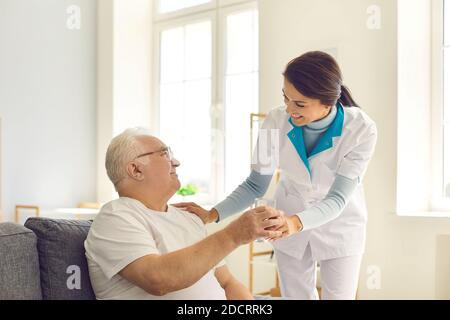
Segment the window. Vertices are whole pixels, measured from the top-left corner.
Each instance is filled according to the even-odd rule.
[[[415,1],[397,0],[398,25],[398,57],[397,61],[398,72],[397,163],[397,199],[396,211],[397,215],[432,217],[450,216],[450,127],[449,123],[450,83],[449,23],[450,15],[450,0]]]
[[[444,26],[442,50],[443,52],[443,62],[444,66],[443,71],[444,85],[443,96],[444,106],[442,114],[443,120],[443,127],[444,137],[443,141],[444,157],[443,161],[444,165],[442,192],[443,196],[450,199],[450,0],[444,0]]]
[[[178,171],[182,185],[193,184],[199,189],[198,194],[186,200],[207,204],[215,203],[245,179],[249,172],[250,164],[250,113],[258,111],[258,11],[255,3],[251,2],[244,4],[223,6],[223,1],[189,0],[181,1],[159,0],[160,14],[155,17],[155,68],[159,78],[155,79],[154,126],[158,128],[157,133],[173,150],[181,165]],[[189,7],[196,5],[204,10],[200,13],[190,11]],[[169,18],[163,17],[165,12],[172,12]]]
[[[201,190],[211,190],[210,182],[212,178],[211,165],[212,159],[211,133],[212,129],[210,114],[211,105],[212,71],[212,29],[211,20],[187,23],[179,27],[167,29],[161,33],[161,42],[160,103],[160,137],[167,142],[176,153],[183,166],[180,170],[181,174],[181,180],[197,185]]]

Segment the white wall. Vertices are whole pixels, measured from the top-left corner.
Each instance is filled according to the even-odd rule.
[[[47,208],[62,206],[75,206],[78,201],[96,201],[96,14],[96,0],[0,0],[0,115],[2,119],[3,130],[1,138],[3,142],[3,198],[6,220],[12,220],[15,204],[34,204]],[[81,29],[72,31],[65,27],[68,16],[66,10],[70,5],[78,5],[81,9]]]
[[[127,128],[139,126],[149,127],[150,122],[152,75],[151,69],[152,49],[152,0],[133,0],[132,4],[125,0],[99,0],[98,33],[99,40],[98,45],[98,130],[97,193],[99,201],[106,202],[112,199],[114,192],[112,185],[107,176],[104,165],[106,150],[112,138]]]
[[[441,250],[450,251],[449,244],[446,248],[443,240],[436,244],[439,234],[450,234],[450,218],[408,218],[395,215],[396,197],[397,147],[396,143],[397,131],[397,14],[396,1],[388,0],[282,0],[260,0],[261,35],[260,97],[262,112],[282,103],[280,89],[282,85],[281,73],[289,60],[307,51],[337,48],[339,62],[343,70],[345,81],[362,107],[377,123],[379,135],[377,149],[364,181],[369,214],[367,246],[361,270],[359,297],[363,299],[419,299],[450,298],[447,290],[442,289],[442,279],[449,279],[441,265],[443,259],[448,262]],[[366,12],[367,8],[375,4],[381,8],[381,30],[369,30],[366,25],[369,16]],[[367,285],[372,265],[381,271],[381,289],[372,291]],[[415,171],[411,171],[411,183],[415,183]]]
[[[114,119],[114,135],[118,134],[131,126],[143,126],[148,127],[150,122],[150,118],[152,79],[151,67],[152,59],[152,10],[153,8],[151,0],[133,0],[133,5],[130,5],[130,0],[114,0],[115,5],[114,10],[114,47],[115,71],[114,92],[115,100],[114,104],[115,108]]]
[[[98,201],[106,203],[111,199],[114,190],[107,176],[105,168],[105,154],[110,141],[113,136],[113,118],[114,98],[113,94],[114,86],[114,13],[114,2],[109,0],[98,0],[97,55],[97,91],[98,89],[97,98],[97,197]]]

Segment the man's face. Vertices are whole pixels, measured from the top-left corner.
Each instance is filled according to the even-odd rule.
[[[141,149],[140,156],[136,161],[141,163],[140,169],[144,177],[144,184],[153,191],[160,193],[161,192],[166,193],[169,198],[180,188],[180,182],[175,169],[181,164],[175,159],[170,159],[170,155],[165,144],[157,138],[148,136],[138,137],[140,143],[139,148]]]

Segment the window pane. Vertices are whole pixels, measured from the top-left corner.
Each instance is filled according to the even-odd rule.
[[[159,13],[163,14],[191,7],[198,5],[208,3],[212,1],[210,0],[159,0]]]
[[[444,131],[444,187],[443,185],[444,190],[444,194],[445,196],[450,198],[450,125],[446,125]]]
[[[227,74],[231,74],[243,72],[253,72],[258,70],[258,14],[256,10],[252,10],[231,15],[227,17]]]
[[[256,113],[258,110],[258,91],[257,87],[258,73],[253,73],[227,77],[227,97],[225,127],[226,132],[225,151],[225,188],[227,193],[233,191],[248,175],[250,171],[250,129],[249,125],[250,121],[250,113]]]
[[[446,46],[450,46],[450,0],[444,0],[444,43]]]
[[[182,177],[186,183],[193,183],[199,187],[201,192],[208,193],[210,190],[212,157],[211,152],[211,119],[210,115],[211,101],[211,79],[199,81],[187,82],[185,86],[186,98],[186,104],[184,118],[186,123],[183,131],[183,138],[180,142],[180,148],[183,148],[185,166]]]
[[[229,15],[226,20],[227,24],[227,50],[226,54],[227,62],[225,114],[225,191],[228,193],[235,189],[248,175],[250,171],[250,113],[257,113],[259,109],[258,104],[258,28],[257,9]]]
[[[210,117],[212,82],[211,84],[212,41],[211,20],[200,23],[187,24],[181,27],[168,30],[163,32],[161,42],[160,109],[160,136],[162,140],[171,146],[177,159],[182,163],[178,171],[180,180],[183,185],[190,183],[196,185],[199,189],[199,195],[204,199],[211,195],[212,188],[210,183],[213,179],[211,165],[213,158],[211,154],[212,145],[211,140],[211,115]],[[195,201],[192,197],[190,200]]]
[[[165,85],[161,87],[160,136],[163,141],[170,145],[177,159],[182,163],[178,170],[180,182],[184,185],[190,183],[194,184],[198,187],[200,192],[206,193],[210,193],[211,169],[212,158],[211,153],[211,121],[210,117],[211,95],[211,80],[204,80],[175,85]]]
[[[191,80],[209,78],[211,77],[212,59],[212,37],[211,24],[210,20],[205,22],[188,25],[186,28],[186,80]]]
[[[164,31],[161,34],[161,83],[181,82],[183,80],[184,64],[184,28],[180,27]]]
[[[180,132],[178,128],[184,128],[184,86],[181,82],[177,84],[171,84],[161,85],[160,94],[160,130],[161,138],[174,149],[177,149],[173,144],[178,142],[177,139]]]

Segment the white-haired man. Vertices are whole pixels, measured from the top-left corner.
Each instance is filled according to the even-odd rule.
[[[258,208],[247,212],[220,231],[209,236],[201,219],[194,215],[171,206],[166,205],[168,201],[181,186],[175,170],[180,164],[173,156],[169,148],[160,140],[147,134],[140,129],[129,129],[112,140],[106,155],[106,169],[109,177],[119,194],[120,198],[104,205],[92,225],[85,243],[86,253],[92,285],[98,299],[252,299],[252,295],[247,288],[234,278],[223,261],[228,254],[241,245],[262,237],[270,238],[280,236],[279,231],[265,230],[281,223],[278,213],[270,208]]]

